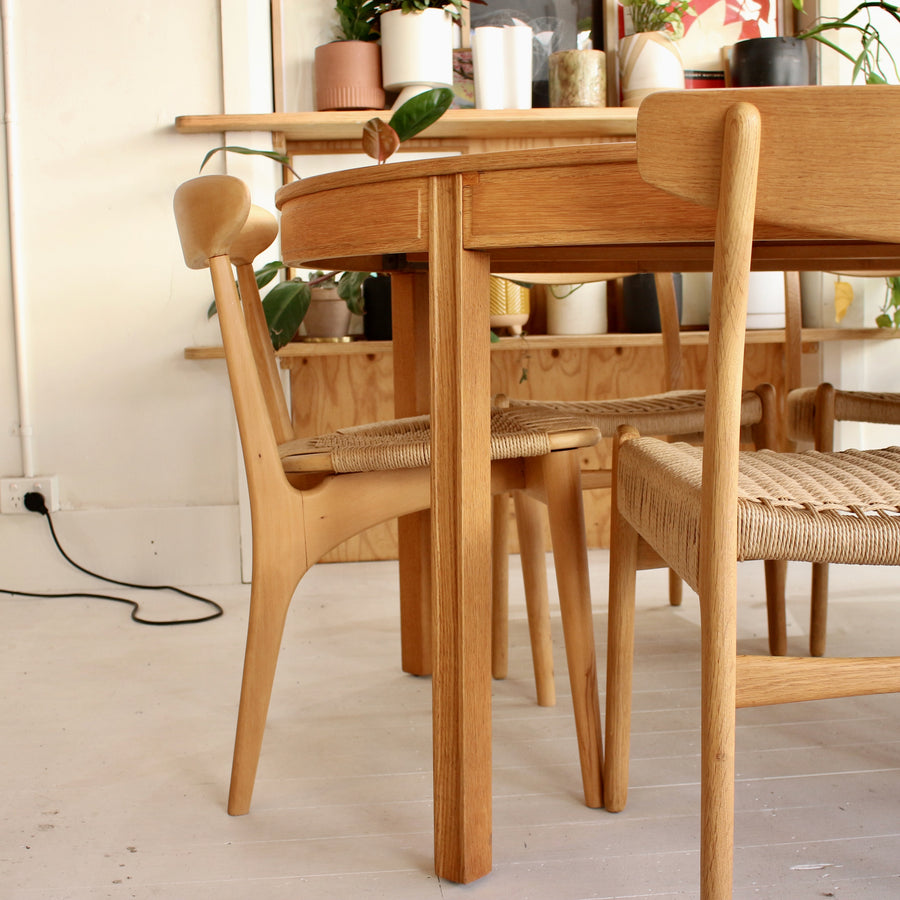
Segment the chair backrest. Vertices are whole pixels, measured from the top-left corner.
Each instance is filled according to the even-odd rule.
[[[175,217],[185,259],[189,267],[210,269],[247,474],[251,488],[262,479],[284,479],[276,444],[293,437],[252,266],[254,257],[271,244],[277,235],[277,225],[271,213],[251,205],[249,191],[243,182],[231,176],[213,175],[199,177],[180,185],[174,197]],[[234,278],[232,262],[237,262],[243,293],[243,311]]]
[[[709,207],[716,207],[722,164],[721,152],[725,110],[737,102],[749,102],[758,109],[763,121],[756,220],[825,234],[895,242],[900,241],[900,209],[892,199],[900,172],[896,166],[898,125],[897,108],[900,86],[868,85],[854,87],[750,88],[651,95],[640,107],[637,129],[639,167],[643,179],[672,193]]]
[[[900,243],[900,168],[896,164],[896,149],[900,135],[900,86],[863,86],[718,90],[653,94],[643,101],[637,117],[638,165],[643,178],[661,189],[717,211],[709,349],[706,377],[707,398],[703,476],[704,524],[736,550],[738,429],[749,273],[755,220],[814,234]],[[700,572],[701,584],[733,579],[733,572],[710,570]],[[728,549],[719,559],[732,557]]]

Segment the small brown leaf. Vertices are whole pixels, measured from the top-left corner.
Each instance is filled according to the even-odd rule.
[[[371,157],[382,163],[396,151],[400,144],[400,140],[395,130],[386,122],[380,118],[376,117],[367,121],[363,127],[362,143],[364,152]]]

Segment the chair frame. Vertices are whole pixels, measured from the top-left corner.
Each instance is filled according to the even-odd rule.
[[[736,707],[900,690],[900,658],[838,659],[738,656],[736,633],[738,534],[738,418],[748,283],[756,220],[839,237],[900,242],[900,218],[895,214],[877,222],[868,212],[875,191],[882,194],[888,184],[900,190],[887,148],[896,140],[900,87],[858,88],[744,89],[650,96],[643,104],[638,117],[638,157],[641,174],[649,183],[699,204],[717,208],[705,436],[703,455],[697,578],[701,612],[701,890],[702,900],[724,900],[732,895]],[[634,580],[640,535],[621,513],[618,482],[611,554],[605,786],[607,809],[621,810],[626,800],[634,630]],[[849,144],[857,155],[853,172],[839,154],[805,152],[818,168],[814,198],[791,169],[802,127],[802,139],[830,147]],[[622,428],[614,459],[617,480],[635,429]],[[865,118],[867,145],[857,141],[856,129]],[[671,126],[680,120],[693,123],[687,135]]]
[[[430,507],[430,470],[426,467],[334,474],[323,461],[318,472],[310,473],[279,451],[294,436],[253,270],[253,260],[278,234],[272,215],[251,205],[247,185],[232,176],[210,175],[189,180],[175,192],[175,213],[186,262],[190,268],[210,268],[249,489],[253,541],[250,612],[227,812],[239,816],[249,811],[279,652],[291,599],[305,572],[336,544],[380,522]],[[602,806],[602,741],[578,449],[559,449],[540,456],[493,461],[491,489],[495,492],[524,491],[549,505],[554,548],[558,551],[558,579],[585,802],[590,807]],[[576,437],[562,438],[561,446],[576,447]],[[236,264],[241,296],[236,285],[232,265]]]

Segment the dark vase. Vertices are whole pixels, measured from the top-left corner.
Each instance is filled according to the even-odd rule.
[[[363,285],[364,306],[365,312],[363,319],[364,335],[366,340],[392,340],[391,293],[390,276],[374,276],[367,279]]]
[[[661,331],[661,326],[654,275],[650,272],[625,277],[623,281],[622,308],[624,332],[629,333],[655,333]],[[682,314],[682,277],[680,273],[673,273],[673,278],[679,322]]]
[[[749,38],[734,44],[730,56],[730,73],[732,87],[773,86],[800,86],[810,84],[810,64],[808,48],[806,42],[793,37]]]

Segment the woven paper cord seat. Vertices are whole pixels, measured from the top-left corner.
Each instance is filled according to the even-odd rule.
[[[852,391],[834,389],[834,421],[849,421],[900,425],[900,393]],[[786,402],[788,434],[795,441],[816,441],[816,397],[818,388],[802,388],[790,392]]]
[[[583,423],[597,427],[603,437],[613,437],[620,425],[631,424],[644,435],[685,435],[702,433],[705,410],[705,392],[701,390],[681,390],[633,398],[592,401],[538,401],[510,400],[512,408],[543,408],[580,419]],[[763,405],[759,395],[754,391],[744,391],[742,395],[741,414],[741,425],[747,427],[759,423],[763,414]]]
[[[351,473],[381,471],[424,467],[430,465],[430,416],[420,416],[351,427],[313,437],[292,440],[279,445],[279,453],[286,471]],[[592,446],[598,439],[598,430],[578,417],[538,407],[531,409],[493,408],[491,414],[491,452],[493,461],[540,456],[558,450]]]
[[[835,422],[842,421],[900,425],[900,393],[837,390],[830,384],[824,383],[814,388],[802,388],[789,392],[786,402],[787,433],[793,441],[812,442],[816,450],[834,451]],[[810,627],[809,645],[811,656],[825,655],[827,638],[828,568],[827,563],[814,563],[812,567]]]
[[[740,453],[738,493],[738,556],[739,560],[780,559],[814,562],[866,563],[886,565],[900,565],[900,447],[874,451],[775,453],[766,450]],[[617,487],[619,512],[640,532],[661,536],[660,553],[695,590],[699,588],[701,449],[681,443],[667,443],[639,437],[623,445]],[[667,488],[653,506],[644,503],[646,485]],[[673,538],[665,542],[667,531]]]

